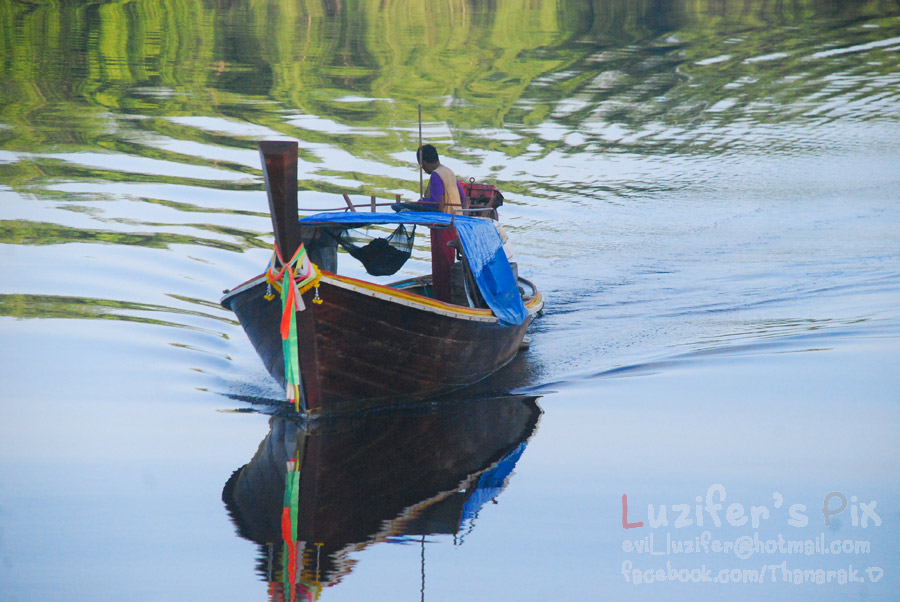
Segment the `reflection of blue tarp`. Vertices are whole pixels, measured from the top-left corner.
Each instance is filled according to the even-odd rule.
[[[504,458],[492,469],[482,475],[479,480],[475,491],[471,493],[462,511],[461,524],[474,518],[484,505],[498,496],[503,490],[508,479],[526,447],[527,443],[523,442]]]
[[[453,219],[464,253],[479,289],[487,304],[503,325],[519,325],[526,319],[527,313],[518,290],[516,281],[503,248],[500,236],[492,222],[487,219],[456,215]],[[321,213],[300,219],[300,224],[306,226],[332,224],[350,227],[372,224],[418,224],[438,227],[451,224],[451,215],[433,212],[410,212],[392,214],[355,212],[335,213]]]

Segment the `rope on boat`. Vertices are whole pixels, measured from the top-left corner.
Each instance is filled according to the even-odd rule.
[[[303,244],[301,243],[291,260],[285,262],[277,246],[266,270],[266,277],[268,288],[265,298],[271,301],[275,296],[272,289],[276,289],[281,293],[282,315],[280,327],[285,365],[286,399],[294,404],[296,412],[300,412],[300,375],[296,318],[296,312],[306,310],[302,294],[315,287],[314,304],[321,304],[323,300],[319,297],[318,289],[321,278],[321,272],[309,259]]]

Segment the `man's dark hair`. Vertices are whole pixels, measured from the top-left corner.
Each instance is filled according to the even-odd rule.
[[[423,163],[434,163],[439,162],[439,156],[435,147],[429,143],[419,148],[417,152],[417,161]]]

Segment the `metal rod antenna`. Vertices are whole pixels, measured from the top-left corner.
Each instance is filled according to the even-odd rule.
[[[421,150],[422,148],[422,106],[420,102],[418,105],[418,131],[419,137],[418,142],[417,161],[419,165],[419,199],[423,198],[423,170],[422,163],[423,159]]]

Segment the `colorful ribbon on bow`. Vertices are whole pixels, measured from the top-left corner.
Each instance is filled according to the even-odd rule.
[[[299,362],[296,317],[296,312],[306,310],[302,295],[311,288],[316,288],[313,304],[322,304],[317,291],[322,274],[309,259],[303,244],[301,243],[291,260],[285,263],[276,244],[274,255],[266,271],[266,278],[270,288],[264,298],[270,300],[274,299],[273,287],[281,292],[282,316],[280,330],[282,340],[285,369],[286,394],[287,400],[294,403],[296,411],[300,411],[300,388],[301,380]],[[281,265],[280,269],[276,268],[276,261]]]

